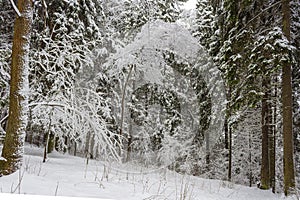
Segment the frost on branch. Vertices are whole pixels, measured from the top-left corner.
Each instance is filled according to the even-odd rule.
[[[83,88],[74,88],[71,92],[72,96],[68,99],[62,96],[57,96],[56,101],[50,102],[39,102],[30,104],[32,115],[32,123],[39,124],[43,130],[48,131],[57,138],[57,142],[58,150],[65,151],[74,151],[82,155],[93,155],[94,158],[100,158],[107,160],[111,159],[116,160],[120,160],[118,150],[121,144],[118,135],[109,130],[106,118],[109,117],[109,108],[105,99],[91,90]],[[76,144],[77,149],[70,149],[75,147],[71,144]],[[68,143],[65,142],[65,138],[68,138]]]
[[[115,82],[114,95],[115,116],[120,126],[128,137],[135,141],[130,145],[134,148],[144,148],[138,150],[150,161],[156,158],[167,165],[179,159],[188,158],[191,151],[190,146],[195,145],[196,138],[206,138],[200,143],[202,155],[210,151],[222,133],[225,96],[223,82],[218,70],[213,64],[208,55],[188,30],[176,23],[168,23],[158,20],[145,24],[132,42],[112,55],[106,65],[108,73]],[[184,150],[180,141],[186,141],[191,143],[185,145]],[[210,101],[211,107],[205,107],[204,101]],[[199,129],[205,129],[205,133],[199,133]],[[201,128],[203,123],[209,123],[205,127]],[[204,113],[207,118],[200,117]],[[205,94],[203,99],[200,94]]]

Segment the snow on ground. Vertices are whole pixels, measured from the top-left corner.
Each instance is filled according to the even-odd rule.
[[[7,193],[25,194],[32,199],[28,194],[35,195],[68,196],[71,197],[90,197],[100,199],[131,200],[207,200],[274,200],[283,199],[288,200],[297,199],[292,197],[286,198],[281,194],[273,194],[269,191],[265,191],[234,184],[225,181],[215,180],[209,180],[191,176],[186,176],[175,173],[166,169],[147,169],[136,165],[104,164],[103,162],[92,160],[86,166],[86,159],[57,153],[50,154],[47,162],[42,164],[42,150],[37,148],[31,148],[27,146],[25,150],[24,162],[21,170],[9,176],[4,176],[0,178],[0,192],[5,193],[0,195],[0,199],[7,199]],[[26,199],[24,195],[16,195],[22,199]],[[14,195],[10,196],[12,199]]]

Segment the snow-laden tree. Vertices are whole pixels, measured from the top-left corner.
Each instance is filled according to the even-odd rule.
[[[10,61],[12,45],[13,28],[14,16],[14,10],[10,4],[4,1],[0,1],[0,36],[1,34],[0,41],[0,140],[4,133],[5,125],[7,121],[8,107],[9,90],[10,70]]]
[[[219,34],[217,28],[217,17],[213,7],[209,1],[205,0],[198,0],[196,6],[196,17],[195,21],[193,25],[193,35],[198,38],[200,44],[206,48],[208,52],[212,55],[215,53],[216,49],[220,42],[218,36],[219,38]]]
[[[109,102],[100,94],[88,89],[79,87],[77,88],[72,88],[71,94],[71,98],[67,99],[62,95],[56,97],[55,101],[30,103],[31,108],[32,123],[36,125],[30,129],[31,133],[28,139],[33,141],[37,138],[42,138],[45,142],[45,146],[50,145],[46,151],[49,152],[54,148],[59,151],[73,153],[74,155],[87,156],[94,158],[109,159],[119,160],[118,150],[120,147],[120,142],[119,137],[115,132],[110,131],[107,119],[111,118],[110,113]],[[45,135],[41,135],[40,130],[41,129],[45,130]],[[36,130],[35,126],[39,126]],[[52,137],[53,141],[50,140]]]
[[[102,19],[100,14],[102,10],[101,2],[94,0],[88,1],[36,1],[34,20],[33,26],[32,49],[30,57],[31,66],[30,71],[30,91],[31,89],[30,103],[47,102],[59,99],[71,99],[73,89],[78,73],[85,68],[90,69],[94,67],[92,49],[101,41],[101,34],[97,23]],[[39,125],[31,123],[31,118],[35,117],[32,112],[30,116],[30,122],[28,127],[29,132],[34,126],[36,130]],[[42,129],[40,129],[40,134],[45,134]]]
[[[97,22],[98,13],[101,13],[101,5],[95,4],[100,2],[91,0],[89,1],[45,1],[37,2],[34,24],[34,31],[32,41],[33,50],[31,55],[31,59],[30,80],[32,91],[37,91],[32,95],[32,100],[37,101],[46,97],[55,98],[55,94],[65,91],[73,85],[77,72],[86,66],[92,65],[91,56],[91,51],[100,40],[101,36]]]
[[[185,28],[174,23],[167,23],[159,20],[144,25],[133,41],[115,54],[106,65],[110,76],[114,77],[115,83],[114,93],[118,95],[114,96],[114,111],[120,130],[120,134],[125,135],[130,143],[132,151],[136,150],[135,154],[142,153],[151,160],[155,160],[162,164],[169,164],[178,162],[179,166],[175,167],[181,170],[193,173],[192,164],[198,166],[199,159],[194,159],[194,163],[187,163],[194,156],[205,158],[215,142],[221,135],[220,125],[223,116],[216,113],[222,113],[222,104],[224,99],[222,81],[216,68],[214,68],[202,47],[198,46],[197,42]],[[200,126],[203,122],[207,127],[202,129],[202,134]],[[215,85],[211,84],[211,80],[215,80]],[[143,146],[144,153],[140,151]],[[194,148],[198,148],[198,153]]]
[[[278,98],[281,88],[277,86],[280,84],[281,79],[278,78],[281,72],[280,69],[290,58],[289,54],[293,53],[293,48],[285,38],[281,29],[280,1],[244,1],[227,0],[223,1],[198,1],[198,13],[195,28],[203,31],[195,33],[204,39],[199,41],[208,49],[221,70],[226,82],[228,108],[227,106],[227,121],[231,127],[233,122],[238,124],[233,127],[239,127],[240,119],[238,118],[246,115],[240,112],[248,111],[247,107],[256,107],[256,109],[261,109],[262,120],[261,129],[263,136],[262,141],[263,145],[261,180],[261,187],[264,188],[272,187],[274,192],[275,184],[275,150],[275,134],[280,135],[280,127],[276,126],[278,120],[282,119],[276,114],[279,108],[278,103]],[[232,160],[230,155],[235,156],[235,152],[232,152],[229,147],[229,180],[233,171],[231,173]],[[225,144],[228,138],[229,144],[237,144],[235,140],[235,135],[230,134],[227,139],[225,133]],[[233,133],[236,131],[229,127],[229,133]],[[214,43],[212,38],[217,38],[218,43]],[[215,24],[217,29],[213,28]]]
[[[249,108],[247,111],[243,112],[243,116],[241,116],[239,121],[233,131],[232,140],[233,144],[232,145],[232,181],[236,183],[250,186],[254,186],[260,179],[260,175],[261,143],[260,124],[261,120],[260,115],[260,109],[256,108]]]
[[[134,38],[136,34],[140,31],[141,27],[147,23],[147,22],[159,19],[168,22],[175,22],[179,17],[181,10],[179,5],[187,0],[159,0],[155,1],[149,0],[123,0],[121,1],[103,1],[103,8],[104,6],[103,12],[106,18],[105,21],[105,26],[107,31],[111,31],[109,29],[113,28],[114,32],[112,34],[126,44]]]

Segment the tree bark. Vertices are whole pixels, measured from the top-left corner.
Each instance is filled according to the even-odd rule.
[[[232,175],[232,128],[230,124],[228,130],[229,128],[229,150],[228,154],[229,152],[228,159],[228,181],[231,181]]]
[[[270,180],[269,153],[269,107],[268,103],[269,97],[269,87],[270,81],[269,83],[268,77],[263,77],[262,86],[265,91],[265,93],[262,99],[261,117],[262,117],[261,121],[262,129],[262,145],[261,174],[261,183],[260,188],[263,189],[269,189],[270,187]]]
[[[27,121],[28,103],[27,97],[28,81],[28,66],[29,62],[28,60],[30,39],[33,11],[33,0],[18,0],[18,8],[22,16],[17,16],[14,26],[14,31],[12,53],[11,73],[9,105],[9,116],[4,144],[2,151],[2,157],[7,160],[0,160],[0,176],[10,174],[16,171],[20,168],[23,154],[23,146],[25,138],[25,134]]]
[[[272,192],[275,193],[276,181],[276,157],[276,122],[276,117],[277,111],[276,107],[277,89],[277,75],[276,73],[272,85],[274,86],[272,100],[271,106],[273,110],[272,110],[270,118],[271,122],[272,125],[270,126],[271,130],[271,132],[269,138],[269,149],[270,175],[270,185],[272,189]]]
[[[50,140],[51,130],[51,121],[52,117],[51,119],[52,112],[51,111],[50,116],[48,130],[45,135],[44,142],[44,152],[43,159],[43,163],[45,163],[47,159],[47,155],[49,152],[48,153]]]
[[[282,96],[283,118],[283,152],[284,156],[283,160],[284,176],[284,191],[285,195],[289,195],[295,188],[294,162],[293,155],[293,137],[292,124],[293,120],[292,115],[292,100],[291,69],[291,64],[287,61],[282,67]],[[282,4],[282,15],[283,13],[282,24],[283,22],[282,30],[286,38],[290,41],[291,37],[290,36],[290,11],[289,0],[281,0]]]
[[[127,138],[127,151],[126,162],[129,162],[131,159],[132,148],[133,132],[133,123],[134,123],[132,118],[130,116],[129,123],[129,128]],[[132,84],[132,88],[134,92],[136,88],[135,77]]]

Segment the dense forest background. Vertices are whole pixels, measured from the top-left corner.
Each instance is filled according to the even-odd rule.
[[[28,101],[27,105],[25,134],[18,145],[23,146],[23,141],[45,148],[44,161],[52,150],[95,159],[134,162],[148,166],[167,167],[178,172],[207,178],[227,180],[240,184],[252,186],[257,185],[263,189],[272,188],[273,192],[295,192],[300,186],[300,0],[198,0],[196,10],[183,10],[180,5],[186,1],[166,0],[34,0],[33,17],[27,66],[28,72],[29,88],[25,88]],[[8,1],[0,0],[0,124],[0,142],[5,146],[7,135],[15,133],[9,132],[9,92],[11,85],[11,68],[14,22],[18,17],[14,8]],[[4,160],[0,160],[0,175],[4,174]]]

